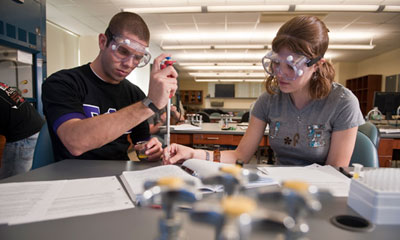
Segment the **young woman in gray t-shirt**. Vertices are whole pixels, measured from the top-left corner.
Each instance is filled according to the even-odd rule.
[[[277,157],[277,163],[287,165],[306,165],[314,163],[327,164],[334,166],[348,166],[354,148],[358,126],[364,123],[357,98],[347,89],[334,81],[335,70],[331,64],[323,58],[329,44],[328,29],[321,20],[313,16],[297,16],[285,23],[279,30],[272,43],[272,50],[262,60],[264,68],[268,75],[266,82],[266,92],[259,97],[252,111],[249,126],[245,134],[236,150],[212,154],[208,151],[202,150],[197,150],[173,143],[169,149],[164,149],[164,163],[169,164],[183,161],[191,158],[195,158],[232,163],[239,159],[248,162],[256,150],[267,125],[269,125],[269,142]]]

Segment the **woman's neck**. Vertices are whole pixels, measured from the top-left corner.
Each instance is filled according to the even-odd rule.
[[[312,99],[309,93],[307,92],[293,92],[295,93],[290,93],[290,96],[293,103],[296,107],[296,108],[300,110],[302,109],[309,104],[312,100]]]

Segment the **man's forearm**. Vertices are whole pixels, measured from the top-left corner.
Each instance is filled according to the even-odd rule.
[[[57,133],[63,143],[73,156],[78,156],[90,150],[98,148],[116,139],[129,130],[138,125],[154,114],[153,111],[145,106],[141,102],[137,102],[118,111],[110,114],[104,114],[91,118],[81,120],[79,119],[72,119],[64,123],[58,128]]]

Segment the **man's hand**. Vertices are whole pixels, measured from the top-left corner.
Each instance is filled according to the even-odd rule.
[[[153,102],[157,107],[159,109],[161,109],[167,105],[170,94],[174,96],[177,88],[177,79],[176,79],[178,75],[173,66],[169,66],[161,70],[160,65],[163,60],[171,54],[163,53],[154,60],[154,62],[151,73],[148,96]]]
[[[160,158],[163,152],[162,145],[160,141],[155,137],[152,137],[148,142],[146,146],[147,148],[146,152],[145,152],[148,157],[148,160],[151,161],[156,161],[160,160]]]

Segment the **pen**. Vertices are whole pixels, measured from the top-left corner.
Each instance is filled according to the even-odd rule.
[[[198,177],[199,177],[199,176],[196,171],[193,170],[185,166],[181,165],[181,168],[188,173],[193,176]]]
[[[343,167],[339,167],[339,171],[347,177],[350,178],[354,177],[353,176],[353,175],[346,171]]]

